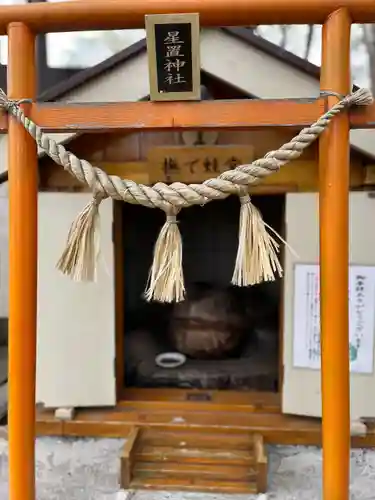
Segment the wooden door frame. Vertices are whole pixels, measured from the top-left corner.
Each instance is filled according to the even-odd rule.
[[[124,328],[125,324],[124,305],[124,294],[125,290],[123,248],[124,246],[123,229],[123,209],[122,202],[114,200],[113,203],[113,230],[112,228],[114,251],[114,264],[115,308],[115,367],[116,401],[121,401],[124,387],[125,369],[124,344]]]
[[[113,201],[113,224],[115,303],[115,362],[116,396],[117,403],[128,400],[164,402],[184,402],[190,406],[202,407],[202,402],[194,403],[188,401],[188,394],[195,393],[205,393],[209,392],[212,397],[211,404],[224,404],[235,401],[237,405],[253,408],[255,401],[264,400],[266,406],[279,406],[281,411],[281,398],[283,386],[283,377],[284,369],[283,356],[284,334],[284,286],[281,287],[281,295],[279,307],[279,349],[278,392],[261,393],[254,391],[233,391],[192,389],[160,389],[126,388],[125,383],[124,326],[125,328],[124,297],[125,292],[124,273],[123,248],[124,244],[123,231],[124,212],[122,202]],[[286,194],[291,191],[290,187],[278,186],[272,186],[267,190],[262,190],[261,195],[284,195],[284,214],[285,214]],[[283,250],[280,257],[283,264],[284,256]],[[285,215],[282,223],[285,230]],[[260,397],[263,393],[264,397]]]

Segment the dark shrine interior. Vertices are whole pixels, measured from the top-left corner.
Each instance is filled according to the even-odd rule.
[[[148,388],[223,389],[242,391],[278,391],[279,366],[279,341],[282,280],[243,288],[230,286],[237,250],[240,201],[235,197],[230,197],[225,200],[212,202],[204,207],[195,206],[181,211],[178,218],[183,241],[183,260],[185,283],[187,292],[185,301],[177,305],[169,305],[146,302],[143,296],[152,260],[153,247],[165,218],[164,212],[123,203],[125,342],[124,340],[125,386]],[[265,221],[283,237],[283,230],[285,196],[281,195],[253,196],[252,201],[261,211]],[[179,352],[186,356],[186,363],[176,368],[161,368],[154,362],[157,355],[165,352]]]

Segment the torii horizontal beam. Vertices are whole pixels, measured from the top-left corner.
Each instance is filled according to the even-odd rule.
[[[328,108],[327,98],[316,99],[312,99],[248,100],[187,102],[161,103],[144,102],[78,103],[38,103],[31,106],[27,116],[45,131],[66,133],[75,131],[86,132],[123,130],[128,131],[162,130],[171,128],[176,129],[261,129],[267,127],[276,127],[298,129],[308,126],[320,117]],[[362,108],[350,111],[350,125],[351,129],[375,128],[375,104]],[[8,131],[8,116],[4,113],[0,118],[0,134]]]
[[[84,30],[133,29],[144,28],[144,15],[149,14],[168,14],[173,10],[183,13],[200,12],[200,25],[205,26],[230,26],[288,24],[323,24],[332,12],[342,8],[347,10],[352,23],[375,23],[375,0],[309,0],[304,2],[300,0],[180,0],[174,5],[168,0],[110,0],[96,0],[88,2],[84,1],[79,2],[39,3],[5,6],[0,7],[0,35],[6,35],[8,25],[13,22],[22,22],[36,33],[63,32]]]

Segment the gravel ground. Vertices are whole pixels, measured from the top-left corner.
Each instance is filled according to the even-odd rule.
[[[37,469],[37,500],[131,500],[164,500],[307,500],[321,500],[321,451],[316,448],[292,447],[275,447],[270,450],[270,464],[269,493],[265,495],[228,495],[187,493],[153,492],[139,491],[135,493],[121,491],[118,484],[119,462],[119,453],[124,441],[113,439],[71,439],[39,438],[36,443]],[[352,477],[351,492],[353,500],[375,500],[375,451],[361,450],[353,450],[351,461],[351,473]],[[6,500],[8,496],[8,471],[8,444],[6,439],[0,437],[0,500]]]

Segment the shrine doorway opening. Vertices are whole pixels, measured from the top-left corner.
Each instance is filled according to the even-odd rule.
[[[239,204],[236,196],[224,200],[209,204],[203,208],[198,206],[183,210],[179,215],[179,223],[183,241],[183,264],[187,294],[184,303],[170,305],[146,302],[144,296],[154,245],[165,216],[161,211],[148,209],[140,206],[125,204],[121,205],[122,233],[123,343],[123,388],[148,389],[147,393],[152,394],[151,389],[186,389],[203,391],[278,392],[281,384],[282,328],[282,280],[243,288],[230,286],[237,251],[239,210]],[[266,222],[283,237],[284,231],[285,194],[253,196],[252,201],[261,211]],[[157,365],[156,356],[168,352],[177,352],[187,357],[185,363],[175,368],[164,368]]]

